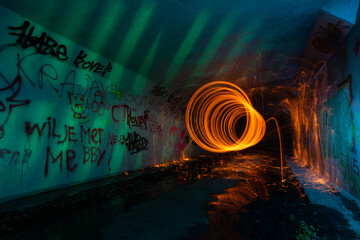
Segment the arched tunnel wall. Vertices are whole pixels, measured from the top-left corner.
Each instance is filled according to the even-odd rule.
[[[348,190],[358,196],[360,196],[360,90],[360,24],[357,23],[337,50],[328,63],[328,89],[330,94],[320,105],[318,109],[318,116],[320,128],[319,130],[321,142],[321,150],[324,157],[327,171],[331,178]]]
[[[125,172],[181,158],[186,146],[187,133],[182,110],[179,106],[182,99],[176,92],[171,92],[155,83],[56,34],[31,21],[0,7],[0,14],[2,18],[0,25],[0,60],[1,64],[0,81],[0,202],[37,192],[57,188]]]

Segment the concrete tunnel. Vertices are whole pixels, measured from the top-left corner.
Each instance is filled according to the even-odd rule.
[[[62,0],[0,0],[0,239],[360,239],[360,17],[358,0],[276,0],[272,1],[200,0]]]

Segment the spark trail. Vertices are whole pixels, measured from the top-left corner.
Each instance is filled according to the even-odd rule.
[[[185,118],[188,131],[191,137],[199,146],[208,151],[220,153],[222,152],[237,151],[250,147],[258,143],[263,137],[266,130],[266,126],[264,118],[254,108],[245,92],[240,88],[232,83],[221,81],[215,81],[207,84],[198,89],[191,98],[187,106]],[[241,121],[245,123],[244,130],[240,137],[236,128],[237,124]]]

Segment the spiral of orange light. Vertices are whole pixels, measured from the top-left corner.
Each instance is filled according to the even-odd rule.
[[[240,88],[232,83],[221,81],[215,81],[207,84],[198,89],[191,98],[187,106],[185,118],[188,131],[192,139],[201,147],[206,150],[213,152],[218,152],[239,151],[257,144],[264,136],[266,129],[266,125],[262,116],[253,107],[246,93]],[[239,138],[236,128],[237,121],[245,117],[246,121],[244,130]]]

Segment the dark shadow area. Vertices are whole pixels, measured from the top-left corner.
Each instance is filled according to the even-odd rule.
[[[288,167],[285,167],[284,175],[286,180],[285,182],[281,182],[280,170],[276,166],[276,159],[265,157],[264,161],[259,165],[253,168],[247,181],[240,182],[234,187],[227,189],[221,194],[213,195],[218,200],[210,204],[214,207],[209,211],[210,231],[206,234],[200,235],[199,239],[293,239],[359,239],[356,233],[348,229],[349,225],[347,221],[341,213],[327,207],[310,203],[305,194],[302,187]]]
[[[294,239],[308,229],[320,239],[356,239],[356,234],[348,229],[348,224],[341,213],[325,207],[311,204],[305,195],[302,188],[289,168],[285,166],[284,174],[286,181],[281,182],[280,166],[278,157],[246,151],[246,154],[232,153],[203,157],[171,167],[146,169],[142,174],[124,181],[118,181],[74,194],[60,197],[55,200],[35,207],[0,214],[0,239]]]

